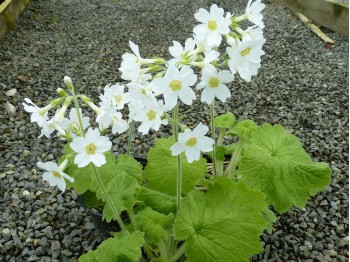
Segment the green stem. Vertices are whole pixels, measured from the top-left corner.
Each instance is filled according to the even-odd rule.
[[[126,227],[121,219],[119,215],[119,213],[116,209],[113,203],[113,202],[109,196],[106,189],[103,184],[100,178],[96,168],[95,165],[90,163],[91,167],[92,166],[96,180],[99,185],[106,200],[106,201],[112,210],[113,214],[120,226],[122,230],[122,231],[126,232],[128,231]]]
[[[181,155],[180,153],[177,157],[177,176],[176,195],[176,204],[177,210],[179,210],[181,206],[182,185],[182,164]],[[173,110],[173,126],[175,139],[175,143],[178,142],[178,127],[177,129],[178,121],[178,105],[176,105]]]
[[[245,142],[243,138],[239,138],[235,149],[233,153],[229,164],[226,170],[225,175],[226,176],[230,176],[234,177],[236,174],[237,165],[241,155],[244,143]]]
[[[169,254],[168,254],[166,246],[164,241],[162,241],[158,244],[159,254],[160,252],[160,257],[165,259],[167,262],[169,258]]]
[[[71,92],[73,96],[73,102],[75,106],[77,113],[77,114],[79,121],[80,131],[83,137],[85,137],[85,133],[83,128],[82,117],[80,111],[79,105],[78,102],[76,94],[75,96],[74,88]]]
[[[133,134],[134,125],[134,121],[133,120],[130,124],[129,128],[129,132],[128,143],[127,154],[130,155],[131,151],[131,142]]]
[[[169,262],[175,262],[182,257],[185,252],[185,245],[183,244],[175,253],[168,261]]]
[[[215,152],[215,126],[214,121],[215,113],[214,104],[214,100],[210,106],[211,120],[211,131],[212,139],[214,140],[213,151],[213,159],[212,157],[213,163],[213,171],[215,178],[217,175],[216,157]]]
[[[217,146],[222,146],[223,142],[223,140],[226,130],[225,128],[221,128],[217,142]],[[217,171],[219,175],[219,176],[223,176],[223,161],[219,160],[221,161],[217,161],[217,169],[218,169]]]
[[[145,242],[143,246],[144,247],[144,251],[145,251],[147,255],[150,260],[154,259],[154,256],[151,248],[147,242]]]

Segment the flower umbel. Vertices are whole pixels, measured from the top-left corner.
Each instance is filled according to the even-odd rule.
[[[186,129],[185,132],[179,134],[179,141],[174,144],[171,148],[172,154],[174,156],[178,155],[184,151],[187,158],[188,163],[191,163],[200,159],[200,152],[209,152],[213,150],[214,139],[204,136],[209,130],[209,128],[201,123],[192,131],[190,129]]]
[[[74,159],[74,163],[78,165],[78,167],[82,167],[87,166],[91,162],[98,167],[102,166],[106,163],[106,159],[104,153],[105,152],[111,149],[112,145],[111,141],[105,136],[101,136],[99,130],[90,128],[87,133],[85,137],[78,137],[74,138],[70,145],[73,150],[78,153]]]

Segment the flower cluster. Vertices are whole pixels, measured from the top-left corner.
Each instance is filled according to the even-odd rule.
[[[70,94],[59,88],[57,91],[60,97],[54,100],[48,105],[42,108],[35,105],[30,99],[26,98],[23,104],[26,111],[31,113],[31,121],[36,122],[41,129],[41,136],[50,137],[55,130],[61,138],[69,141],[70,148],[75,152],[74,163],[79,167],[85,167],[91,163],[98,167],[106,162],[104,153],[113,147],[108,137],[102,135],[110,127],[113,134],[120,134],[128,130],[130,139],[132,135],[134,124],[138,126],[138,131],[145,135],[152,130],[158,131],[163,124],[173,123],[176,129],[180,125],[183,132],[178,135],[176,142],[171,148],[172,155],[180,155],[184,153],[189,163],[199,159],[201,152],[210,152],[215,150],[213,130],[211,130],[212,138],[206,137],[209,128],[201,123],[193,130],[179,123],[178,108],[181,103],[190,106],[197,97],[194,89],[201,90],[200,100],[213,107],[216,99],[225,102],[232,96],[228,84],[233,81],[236,73],[246,81],[250,81],[252,76],[256,75],[260,67],[261,57],[264,53],[262,47],[265,42],[262,30],[264,26],[261,13],[265,6],[260,0],[253,2],[249,1],[244,14],[240,16],[236,16],[213,4],[208,11],[201,8],[194,16],[199,23],[193,30],[193,36],[185,41],[184,46],[175,40],[169,48],[169,52],[172,58],[168,61],[158,57],[150,58],[145,58],[141,56],[139,48],[135,43],[128,41],[132,52],[123,54],[120,70],[122,79],[129,82],[105,85],[104,92],[99,97],[99,104],[93,103],[91,99],[84,95],[76,95],[72,81],[69,77],[65,77],[64,81]],[[53,163],[38,163],[39,167],[48,171],[44,177],[52,185],[57,184],[62,191],[65,187],[64,179],[73,180],[63,172],[65,168],[59,168]],[[85,116],[79,107],[78,98],[95,112],[97,127],[91,127],[90,118]],[[244,30],[240,26],[240,22],[248,19],[253,25]],[[226,52],[222,54],[218,51],[221,45],[225,45]],[[50,119],[48,113],[51,109],[57,109],[55,113]],[[65,116],[71,104],[74,104],[67,119]],[[125,111],[128,111],[128,119],[125,118]],[[202,74],[197,77],[197,70]]]

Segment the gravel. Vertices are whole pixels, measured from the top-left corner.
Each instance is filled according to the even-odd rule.
[[[196,23],[192,15],[201,7],[207,8],[214,2],[228,11],[244,10],[246,1],[127,0],[86,0],[31,0],[14,28],[0,43],[0,99],[2,106],[7,101],[14,105],[17,112],[11,115],[6,113],[3,106],[0,115],[0,196],[0,261],[76,261],[80,255],[98,246],[100,240],[90,218],[76,200],[76,194],[71,191],[60,193],[57,188],[51,188],[41,178],[41,171],[37,170],[36,162],[57,159],[61,153],[61,142],[57,139],[38,139],[39,130],[30,123],[29,115],[22,109],[21,103],[26,96],[43,105],[56,96],[55,91],[58,87],[64,87],[63,75],[71,76],[78,90],[95,98],[105,85],[120,80],[118,69],[123,52],[129,51],[128,44],[129,39],[140,45],[141,54],[146,57],[156,55],[169,58],[168,49],[174,39],[181,42],[191,35],[191,30]],[[324,29],[329,36],[337,42],[335,46],[326,45],[303,25],[292,13],[283,7],[267,4],[265,12],[265,36],[267,40],[260,73],[248,84],[237,77],[231,88],[233,96],[226,104],[218,104],[217,109],[219,113],[229,109],[241,118],[251,118],[260,124],[264,122],[278,123],[300,138],[304,147],[315,161],[327,161],[333,170],[332,183],[325,191],[311,198],[305,209],[293,209],[277,218],[272,234],[262,234],[264,251],[253,257],[251,261],[348,261],[348,255],[348,42],[348,38]],[[196,112],[184,106],[182,113],[187,113],[187,120],[194,124],[201,120],[208,121],[207,107],[195,102]],[[132,152],[143,154],[152,145],[156,133],[146,136],[136,134]],[[115,153],[125,153],[125,135],[113,138]],[[5,93],[12,88],[17,88],[17,95],[7,98]],[[168,132],[166,127],[160,133]]]

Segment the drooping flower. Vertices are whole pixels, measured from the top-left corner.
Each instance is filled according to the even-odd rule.
[[[234,77],[232,73],[228,70],[224,70],[219,72],[218,73],[215,67],[214,69],[203,70],[201,82],[197,85],[197,89],[203,89],[201,96],[201,101],[206,103],[210,105],[214,100],[216,96],[220,101],[225,102],[227,98],[231,96],[230,92],[228,88],[225,84],[233,81]]]
[[[198,12],[194,15],[195,19],[202,23],[194,27],[193,31],[199,39],[205,39],[209,46],[219,46],[222,40],[222,35],[228,34],[230,31],[229,27],[231,23],[230,19],[232,15],[228,12],[225,18],[224,15],[224,11],[222,8],[218,8],[216,4],[213,4],[210,8],[210,12],[209,12],[201,7]]]
[[[197,79],[197,77],[193,71],[190,67],[184,66],[179,70],[174,66],[169,66],[163,78],[158,78],[153,81],[153,89],[156,94],[164,94],[165,104],[167,110],[171,110],[177,103],[179,98],[183,103],[187,105],[191,105],[193,100],[196,98],[194,91],[189,87],[194,85]]]
[[[182,133],[179,134],[179,138],[177,142],[171,147],[172,155],[174,156],[178,155],[184,151],[188,162],[191,163],[200,159],[200,152],[209,152],[213,150],[214,140],[211,138],[204,135],[209,131],[209,128],[201,123],[193,130],[187,129]]]
[[[131,81],[137,79],[140,73],[141,67],[141,61],[142,59],[139,52],[139,47],[131,41],[129,41],[130,48],[132,49],[133,53],[126,53],[121,56],[123,60],[119,69],[122,73],[121,77],[125,80],[129,80]]]
[[[43,108],[41,108],[35,105],[29,98],[26,98],[24,99],[26,103],[23,102],[22,104],[24,108],[25,111],[31,113],[31,122],[37,122],[38,126],[41,127],[45,124],[48,119],[48,111],[53,107],[51,103],[47,106]]]
[[[78,167],[82,167],[87,166],[91,162],[99,167],[106,163],[106,159],[104,153],[105,152],[111,149],[112,145],[111,141],[105,136],[101,136],[99,130],[90,128],[84,137],[78,137],[74,138],[70,145],[70,146],[77,154],[74,159],[74,163],[78,165]]]
[[[265,8],[265,4],[261,3],[261,0],[257,0],[253,3],[252,4],[252,0],[249,0],[246,9],[245,14],[248,20],[255,24],[256,25],[264,29],[263,16],[261,13],[261,11]]]
[[[244,32],[243,30],[242,38],[242,42],[250,41],[254,41],[263,39],[263,31],[261,27],[255,26],[251,26],[253,27],[248,27]]]
[[[148,134],[150,129],[152,129],[156,131],[158,131],[161,124],[162,124],[162,120],[161,118],[165,110],[164,107],[163,103],[160,99],[160,101],[152,100],[154,101],[150,100],[148,102],[144,104],[145,108],[139,109],[135,111],[134,120],[137,121],[142,122],[138,129],[138,131],[144,134]]]
[[[54,117],[53,117],[43,125],[41,129],[41,133],[39,137],[40,138],[43,136],[47,136],[45,137],[50,138],[51,134],[56,130],[62,135],[65,135],[65,130],[60,126],[62,125],[56,122]]]
[[[230,70],[234,74],[238,71],[239,75],[246,81],[250,81],[252,76],[257,75],[259,67],[260,69],[261,56],[266,53],[262,50],[262,45],[266,42],[264,38],[260,40],[252,41],[239,42],[239,44],[231,47],[227,47],[227,54],[229,55],[230,59],[228,63]]]
[[[66,159],[58,168],[58,165],[54,162],[45,162],[47,163],[38,162],[37,165],[40,168],[45,170],[47,171],[43,173],[43,179],[48,182],[50,186],[56,186],[63,192],[64,192],[66,187],[66,183],[65,179],[69,180],[70,182],[74,182],[74,178],[70,177],[61,170],[64,170],[64,166],[67,164]]]

